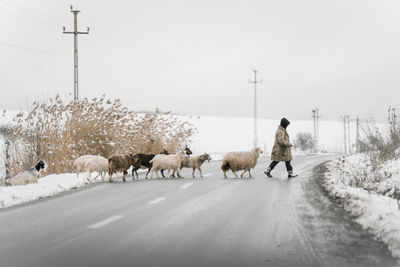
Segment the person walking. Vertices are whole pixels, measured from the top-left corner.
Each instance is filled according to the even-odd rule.
[[[286,165],[286,168],[288,172],[288,178],[296,177],[297,175],[294,174],[291,164],[292,157],[291,150],[292,145],[289,140],[289,136],[286,129],[289,126],[290,122],[287,118],[282,118],[280,124],[277,129],[275,135],[275,140],[273,148],[271,154],[271,159],[272,161],[269,166],[264,172],[268,177],[272,177],[271,172],[276,166],[280,161],[284,161]]]

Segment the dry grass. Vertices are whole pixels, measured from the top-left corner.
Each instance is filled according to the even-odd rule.
[[[30,167],[38,160],[45,160],[48,164],[47,173],[56,173],[71,172],[73,168],[73,162],[78,156],[86,154],[94,154],[106,157],[115,153],[139,152],[148,153],[158,153],[166,148],[173,153],[189,142],[196,131],[190,123],[182,121],[175,117],[157,110],[153,113],[145,114],[137,114],[124,107],[119,99],[107,100],[104,96],[100,98],[78,100],[64,103],[58,95],[55,99],[51,99],[46,103],[35,102],[30,111],[15,118],[16,125],[12,129],[11,139],[12,143],[12,155],[9,169],[11,176],[22,169]]]

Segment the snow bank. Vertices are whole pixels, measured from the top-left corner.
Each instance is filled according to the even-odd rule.
[[[13,206],[56,195],[56,194],[87,185],[90,182],[86,179],[86,175],[80,175],[80,178],[77,178],[76,174],[68,173],[64,174],[55,175],[49,175],[45,177],[39,179],[37,184],[30,184],[18,186],[0,187],[0,208],[4,208]]]
[[[396,189],[400,187],[400,160],[395,160],[387,162],[381,165],[373,171],[371,159],[366,155],[359,154],[352,156],[340,158],[329,163],[327,172],[322,185],[331,197],[335,199],[342,204],[345,210],[355,216],[358,223],[371,232],[379,239],[386,243],[394,256],[400,258],[400,212],[397,201],[394,197]]]

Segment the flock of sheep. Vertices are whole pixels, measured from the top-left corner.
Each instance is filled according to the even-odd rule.
[[[151,179],[155,172],[158,179],[159,177],[158,170],[164,176],[163,170],[167,170],[167,177],[170,177],[170,171],[172,171],[172,176],[175,177],[175,172],[177,172],[178,177],[183,178],[181,171],[182,168],[192,168],[192,175],[195,179],[195,169],[199,171],[201,177],[203,177],[201,169],[202,164],[206,161],[211,161],[210,155],[206,153],[199,155],[193,155],[190,149],[187,147],[184,150],[178,151],[175,155],[169,155],[166,149],[159,154],[119,154],[111,155],[108,159],[101,156],[93,155],[87,155],[81,156],[74,161],[74,166],[78,177],[81,172],[88,172],[88,179],[91,178],[91,172],[98,172],[103,182],[107,172],[109,175],[109,181],[112,182],[112,176],[117,172],[123,172],[123,182],[129,170],[132,166],[132,178],[136,177],[139,178],[137,170],[142,169],[147,169],[146,178],[151,170]],[[223,158],[221,168],[225,178],[227,178],[226,171],[231,170],[237,178],[236,171],[243,170],[242,177],[247,171],[251,177],[250,170],[256,166],[259,156],[262,151],[258,146],[249,151],[231,152],[226,153]],[[44,163],[41,161],[33,167],[18,174],[15,177],[6,179],[6,185],[22,185],[30,183],[36,183],[39,176],[40,170],[44,168]]]

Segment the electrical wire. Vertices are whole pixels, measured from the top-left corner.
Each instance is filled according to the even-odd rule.
[[[23,46],[7,42],[0,41],[0,44],[7,46],[12,47],[18,48],[26,50],[35,51],[35,52],[47,54],[54,55],[62,57],[66,57],[70,58],[74,56],[70,55],[69,55],[56,52],[39,49],[28,47]]]
[[[12,6],[29,12],[33,13],[37,15],[43,16],[51,19],[60,21],[65,22],[67,21],[65,20],[60,18],[45,14],[46,13],[39,12],[35,10],[28,8],[12,3],[9,2],[5,0],[0,0],[0,2],[1,2],[10,6]]]
[[[59,24],[58,24],[47,22],[42,21],[26,17],[2,11],[0,11],[0,14],[3,14],[9,16],[15,17],[17,18],[26,20],[42,24],[53,26],[59,27],[63,27],[63,25]]]

